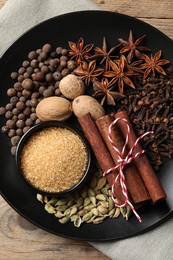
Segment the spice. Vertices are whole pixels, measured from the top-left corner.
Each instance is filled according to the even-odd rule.
[[[149,51],[149,49],[143,46],[140,46],[140,43],[144,40],[145,36],[146,35],[144,35],[139,38],[134,42],[134,39],[133,34],[131,29],[130,31],[128,41],[125,40],[121,38],[118,39],[123,46],[124,46],[120,51],[120,53],[124,53],[128,52],[127,59],[129,64],[130,63],[131,63],[134,56],[136,56],[139,60],[142,56],[142,53],[145,51]]]
[[[24,146],[22,150],[21,157],[21,168],[26,179],[35,187],[43,191],[50,192],[61,192],[69,189],[76,185],[80,181],[84,174],[86,168],[87,162],[87,153],[86,148],[83,142],[79,136],[71,131],[65,128],[59,127],[48,127],[32,135]]]
[[[62,224],[68,223],[69,221],[73,223],[75,227],[79,228],[83,223],[89,223],[98,224],[102,222],[108,218],[116,218],[122,215],[127,221],[131,213],[131,211],[128,206],[120,210],[119,208],[115,206],[112,200],[111,195],[111,189],[108,184],[105,177],[102,177],[102,172],[99,168],[93,169],[91,181],[90,179],[87,184],[79,190],[72,193],[64,198],[51,198],[38,194],[36,199],[42,203],[46,211],[50,214],[54,214],[58,221]],[[99,199],[104,197],[104,200]]]
[[[99,132],[97,127],[90,114],[90,113],[78,118],[80,124],[83,130],[88,141],[89,142],[98,162],[103,172],[104,172],[110,168],[114,167],[115,165],[105,144]],[[121,189],[119,180],[118,180],[115,185],[115,191],[116,197],[119,203],[123,205],[125,198],[123,194]],[[106,177],[110,186],[113,184],[118,172],[116,169],[106,176]]]
[[[153,203],[159,202],[158,201],[166,198],[166,195],[164,190],[151,165],[145,153],[139,156],[141,157],[137,157],[134,159],[137,167],[142,178],[149,193]],[[129,119],[128,114],[124,111],[122,111],[115,114],[115,118],[123,118],[127,120],[130,128],[130,137],[127,144],[129,149],[131,149],[136,140],[137,139],[134,131]],[[123,121],[118,121],[118,128],[120,129],[121,133],[125,139],[126,135],[124,129],[125,129],[125,125]],[[142,150],[142,149],[139,143],[135,146],[134,153],[135,154]]]
[[[124,170],[126,178],[126,184],[128,191],[131,196],[134,203],[139,203],[150,200],[150,197],[142,179],[136,167],[133,162],[126,166]],[[117,165],[119,164],[119,156],[116,151],[115,151],[108,138],[108,133],[110,124],[114,121],[110,115],[106,115],[96,120],[96,123],[101,134],[106,144],[116,166]],[[119,151],[122,151],[124,145],[125,139],[122,138],[118,128],[115,125],[112,129],[112,139],[114,143]],[[127,149],[124,152],[124,158],[128,153]],[[126,127],[122,130],[126,131]],[[108,167],[106,171],[109,169]],[[129,138],[130,140],[130,135]]]

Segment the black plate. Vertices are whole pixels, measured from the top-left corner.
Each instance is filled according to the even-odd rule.
[[[161,49],[164,54],[164,58],[169,59],[173,65],[173,42],[166,36],[154,28],[147,24],[131,17],[115,13],[100,11],[86,11],[62,15],[46,21],[33,28],[21,37],[9,48],[0,61],[0,106],[5,105],[8,101],[6,91],[13,83],[10,77],[10,73],[17,70],[21,65],[22,61],[26,59],[29,51],[39,48],[45,43],[50,42],[54,47],[61,46],[68,48],[68,40],[76,42],[82,35],[86,43],[93,43],[98,44],[101,48],[103,36],[105,36],[111,46],[117,44],[117,38],[122,37],[127,39],[130,29],[133,30],[135,37],[146,35],[145,45],[154,51],[154,53]],[[173,161],[167,161],[158,173],[160,180],[164,187],[168,197],[166,201],[154,206],[148,206],[140,210],[139,213],[142,218],[143,222],[139,223],[133,215],[128,222],[121,217],[113,220],[109,219],[98,225],[90,224],[84,224],[79,228],[74,227],[71,223],[64,225],[60,224],[55,217],[47,213],[44,209],[43,205],[36,200],[36,193],[21,181],[20,177],[18,176],[14,158],[10,154],[10,150],[9,139],[0,133],[0,186],[1,194],[10,205],[20,214],[28,220],[38,226],[54,234],[70,238],[92,241],[100,241],[117,239],[139,234],[152,228],[160,224],[168,218],[173,211],[173,176],[172,172],[173,166]],[[5,123],[1,121],[1,126]]]

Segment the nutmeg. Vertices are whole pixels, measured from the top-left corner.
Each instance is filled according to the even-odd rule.
[[[63,121],[69,118],[72,114],[71,102],[66,99],[61,97],[57,97],[53,96],[54,97],[50,97],[42,99],[39,103],[36,108],[36,114],[38,118],[42,121],[54,120]]]

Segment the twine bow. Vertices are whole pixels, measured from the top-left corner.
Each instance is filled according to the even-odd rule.
[[[108,174],[112,171],[118,168],[119,168],[119,172],[114,181],[111,188],[112,189],[111,194],[112,192],[112,199],[117,207],[124,207],[128,205],[131,209],[140,223],[142,220],[136,211],[133,205],[130,201],[128,197],[128,192],[125,181],[125,176],[123,171],[125,166],[130,163],[137,157],[145,152],[145,150],[141,150],[138,152],[134,154],[133,153],[134,150],[139,141],[147,135],[148,135],[154,132],[150,131],[149,131],[145,133],[138,138],[137,138],[135,142],[129,151],[126,157],[124,159],[124,154],[129,138],[130,133],[130,129],[129,124],[127,120],[123,118],[116,118],[110,125],[108,129],[108,138],[110,142],[118,156],[118,162],[119,164],[114,167],[110,168],[102,174],[104,176]],[[126,125],[127,129],[127,132],[125,142],[121,152],[118,148],[117,148],[112,139],[112,135],[111,133],[112,127],[119,121],[124,121]],[[115,184],[119,178],[120,182],[120,186],[121,185],[122,192],[125,198],[125,202],[122,204],[117,203],[114,190],[115,188]]]

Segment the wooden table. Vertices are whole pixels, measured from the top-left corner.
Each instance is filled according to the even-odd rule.
[[[68,260],[66,259],[74,260],[78,259],[87,260],[91,259],[98,260],[107,260],[109,259],[86,242],[76,241],[56,236],[48,233],[36,227],[28,222],[20,216],[0,197],[0,260],[41,260]],[[104,10],[109,10],[125,14],[136,17],[154,26],[173,39],[173,0],[133,0],[92,0]],[[0,8],[4,5],[7,0],[0,0]]]

